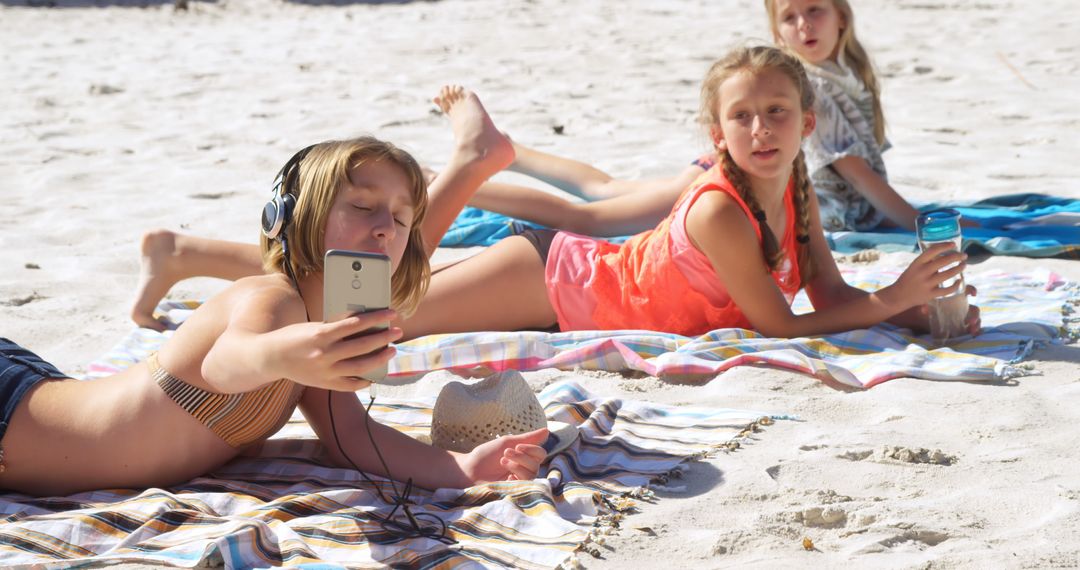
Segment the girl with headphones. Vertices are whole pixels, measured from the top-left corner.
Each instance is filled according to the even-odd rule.
[[[334,465],[400,478],[427,488],[467,487],[482,481],[534,478],[545,453],[538,444],[546,440],[545,430],[496,439],[462,455],[434,448],[371,420],[354,392],[365,386],[364,373],[387,363],[395,350],[387,344],[401,336],[400,328],[360,334],[373,326],[410,313],[422,297],[429,278],[427,243],[435,243],[453,218],[433,211],[458,211],[479,184],[512,160],[512,147],[492,125],[479,101],[457,89],[443,90],[446,107],[454,126],[457,144],[448,172],[429,192],[419,165],[409,154],[391,144],[370,137],[321,143],[301,151],[286,164],[264,213],[260,259],[267,272],[239,280],[201,306],[151,358],[113,376],[87,381],[72,380],[35,354],[4,338],[0,344],[0,489],[38,495],[60,495],[99,488],[168,486],[208,473],[276,432],[299,406],[327,448]],[[323,252],[332,248],[382,253],[392,260],[394,310],[362,314],[327,323],[322,312]]]

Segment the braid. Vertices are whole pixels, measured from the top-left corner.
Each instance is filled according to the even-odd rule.
[[[810,178],[808,174],[803,151],[801,149],[794,163],[793,173],[795,189],[794,200],[795,215],[797,216],[795,227],[797,243],[797,259],[800,277],[800,285],[804,285],[813,278],[814,268],[812,262],[810,250],[810,194],[813,190]]]
[[[725,177],[732,185],[749,208],[753,217],[757,220],[761,235],[761,245],[763,254],[770,270],[777,270],[784,259],[784,255],[774,234],[766,221],[765,212],[759,204],[744,171],[736,165],[730,153],[726,151],[719,155]]]

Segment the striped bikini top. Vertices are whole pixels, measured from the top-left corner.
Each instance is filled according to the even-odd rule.
[[[286,379],[281,379],[255,390],[234,394],[219,394],[196,387],[172,375],[159,365],[156,352],[147,359],[151,376],[170,398],[232,447],[239,448],[270,436],[282,427],[290,418],[303,391],[303,386]]]

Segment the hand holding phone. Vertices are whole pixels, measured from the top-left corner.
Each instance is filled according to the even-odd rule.
[[[391,299],[390,275],[391,277],[390,259],[386,255],[340,250],[328,250],[324,258],[324,293],[323,316],[324,321],[343,318],[352,314],[372,312],[389,308]],[[384,365],[364,373],[363,379],[378,383],[384,380],[388,368]],[[357,336],[368,334],[376,330],[386,330],[389,326],[389,321],[360,332]]]

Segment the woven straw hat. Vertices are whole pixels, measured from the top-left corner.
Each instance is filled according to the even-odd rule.
[[[434,405],[430,441],[432,445],[451,451],[466,452],[481,444],[501,436],[524,433],[545,427],[549,428],[549,438],[543,445],[549,457],[567,448],[578,435],[578,427],[561,422],[547,421],[540,403],[520,373],[516,371],[506,371],[488,377],[474,384],[451,382],[443,387]]]

